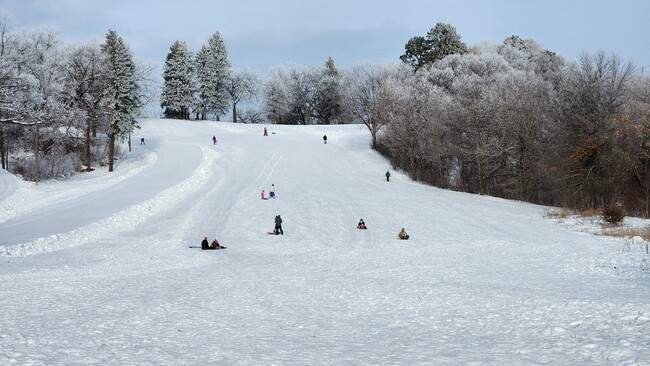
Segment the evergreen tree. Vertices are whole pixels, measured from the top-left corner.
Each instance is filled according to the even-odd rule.
[[[218,121],[221,115],[225,114],[229,106],[230,96],[226,88],[227,81],[230,73],[230,64],[227,58],[227,50],[224,42],[219,32],[215,32],[209,40],[207,45],[203,45],[196,58],[198,84],[198,98],[196,110],[197,118],[206,119],[207,115],[214,115]]]
[[[103,105],[107,108],[110,119],[109,134],[109,171],[113,171],[114,150],[116,137],[125,137],[133,131],[136,125],[134,118],[142,106],[139,97],[139,86],[135,80],[136,68],[131,52],[122,39],[115,31],[109,30],[102,48],[105,57],[106,67],[104,78],[104,92]]]
[[[461,37],[456,33],[456,29],[451,25],[443,23],[437,23],[435,27],[430,30],[425,37],[414,37],[409,40],[405,46],[405,54],[400,56],[400,60],[417,70],[424,66],[430,65],[448,55],[457,54],[463,54],[467,53],[467,46],[461,41]]]
[[[197,103],[194,97],[195,91],[194,66],[191,52],[187,50],[186,42],[176,41],[171,47],[166,59],[163,72],[163,76],[164,82],[161,94],[161,105],[164,109],[164,116],[170,118],[189,119],[190,112],[190,108]]]
[[[318,82],[317,89],[318,89],[315,100],[315,110],[316,118],[323,124],[331,124],[339,119],[341,112],[341,77],[339,72],[335,66],[333,59],[329,57],[325,65],[322,76]]]

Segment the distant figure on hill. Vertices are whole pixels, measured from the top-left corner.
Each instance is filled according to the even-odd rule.
[[[406,233],[404,228],[402,228],[398,235],[399,239],[406,240],[410,239],[409,238],[409,235]]]
[[[274,183],[273,185],[272,183],[271,188],[269,192],[269,197],[275,199],[274,187]]]
[[[144,138],[141,138],[140,143],[142,145],[146,145],[145,142]]]
[[[390,175],[391,175],[389,171],[388,170],[385,174],[387,181],[388,183],[389,181]]]
[[[213,139],[213,145],[216,145],[217,144],[217,140],[216,136],[213,136],[212,141]]]
[[[268,136],[268,131],[266,127],[264,129],[263,136]]]
[[[357,227],[359,229],[367,229],[367,228],[363,219],[360,219],[360,220]]]
[[[280,215],[276,215],[275,220],[275,224],[274,233],[277,235],[283,235],[282,223],[282,219]]]
[[[323,136],[324,144],[327,144],[327,136],[325,135]]]

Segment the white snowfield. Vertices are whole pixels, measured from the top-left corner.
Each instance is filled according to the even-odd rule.
[[[0,365],[650,365],[650,278],[645,251],[626,249],[625,239],[587,234],[544,217],[546,207],[443,190],[412,182],[369,147],[370,136],[364,126],[268,126],[269,137],[262,136],[264,126],[201,121],[144,120],[135,141],[144,136],[147,145],[136,144],[111,174],[105,168],[66,181],[31,184],[0,171]],[[227,250],[204,251],[187,247],[199,245],[204,236],[218,239]],[[270,236],[277,214],[282,215],[284,235]],[[278,199],[260,200],[261,189],[268,191],[273,183]],[[397,240],[397,233],[404,226],[411,240]],[[360,217],[367,223],[368,230],[355,229]],[[389,169],[393,173],[388,183],[383,174]]]

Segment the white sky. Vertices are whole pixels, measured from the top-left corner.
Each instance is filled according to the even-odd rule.
[[[186,41],[191,50],[197,51],[215,31],[219,31],[226,43],[233,68],[249,68],[264,74],[276,65],[289,64],[308,66],[322,66],[330,55],[340,69],[356,63],[385,63],[397,61],[404,50],[405,43],[413,36],[424,35],[438,22],[448,23],[456,27],[463,40],[469,45],[487,41],[499,42],[514,34],[526,39],[534,39],[550,50],[572,59],[584,51],[593,52],[601,50],[614,53],[647,69],[650,65],[650,2],[642,0],[607,1],[603,0],[576,1],[558,0],[535,1],[509,0],[486,1],[350,0],[307,1],[293,0],[241,0],[235,1],[161,0],[0,0],[0,9],[11,15],[18,26],[29,28],[48,26],[60,30],[64,39],[85,42],[94,38],[102,40],[109,28],[115,29],[127,42],[136,56],[161,65],[172,43],[177,40]]]

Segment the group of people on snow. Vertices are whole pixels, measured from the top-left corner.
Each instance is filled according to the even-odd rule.
[[[278,235],[283,235],[282,223],[282,219],[280,215],[275,215],[275,225],[274,229],[273,234]],[[225,247],[220,246],[216,239],[210,244],[209,244],[206,236],[202,242],[202,249],[220,249]],[[398,238],[402,240],[408,240],[409,236],[403,227],[398,234]],[[275,191],[275,187],[272,183],[269,193],[269,198],[276,199]],[[357,226],[358,229],[368,229],[363,219],[360,220]],[[264,200],[269,200],[265,195],[265,191],[266,190],[262,189],[261,194],[261,199]],[[388,183],[391,175],[390,171],[386,171],[385,176]],[[264,127],[263,136],[268,136],[268,131],[266,127]],[[323,135],[324,144],[327,144],[327,135]],[[213,145],[217,144],[216,136],[213,136]]]
[[[208,240],[206,235],[201,243],[201,249],[204,250],[216,250],[225,248],[218,243],[217,239],[214,239],[211,244],[210,242],[209,244]]]

